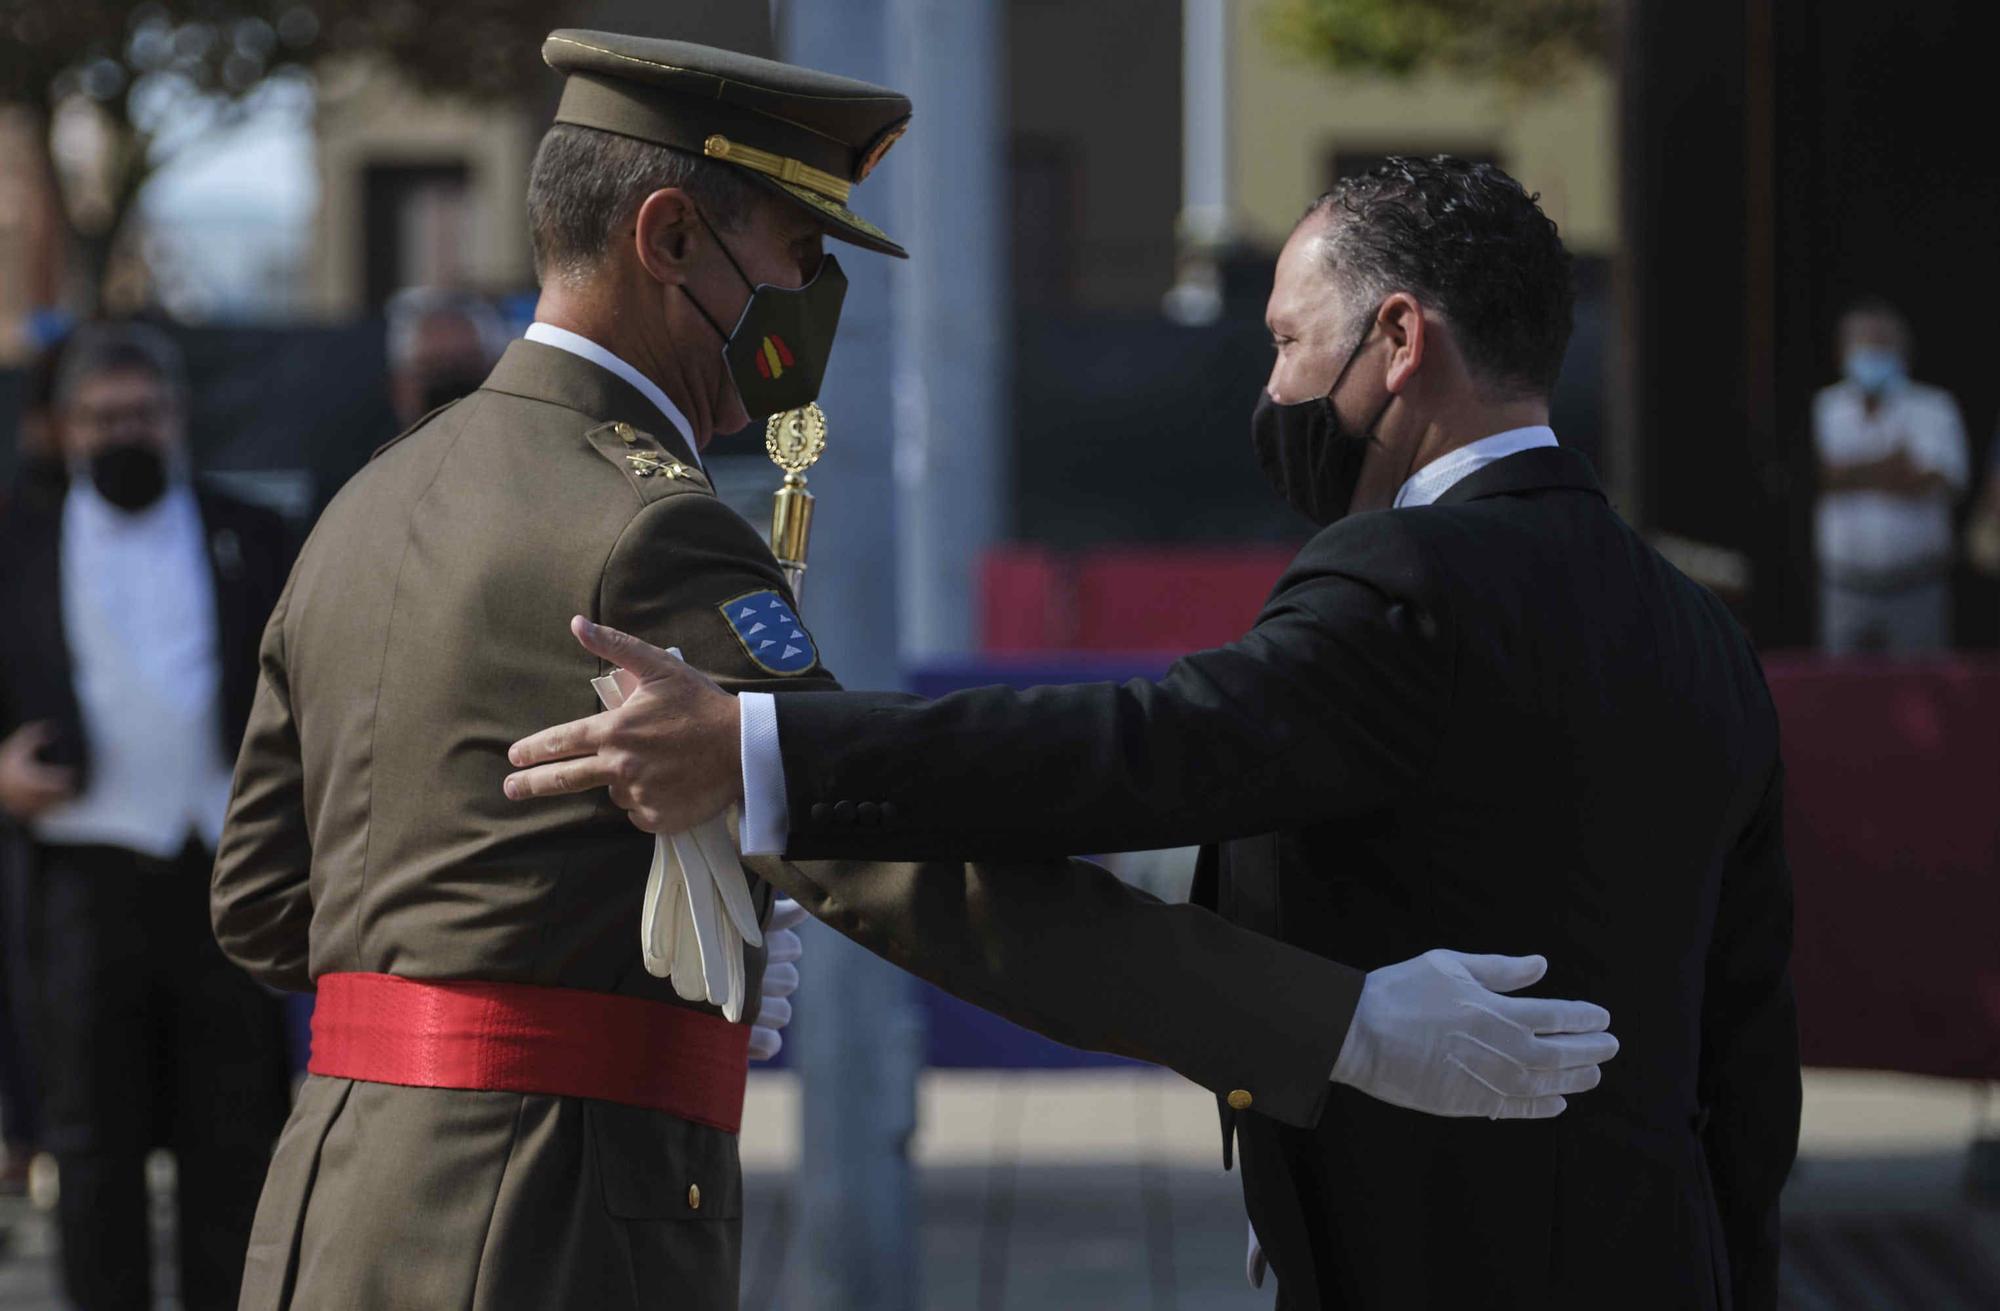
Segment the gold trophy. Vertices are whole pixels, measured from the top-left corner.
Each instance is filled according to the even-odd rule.
[[[767,421],[766,449],[771,461],[786,473],[781,488],[775,493],[770,545],[796,600],[800,594],[807,562],[814,498],[807,488],[805,473],[825,451],[826,420],[818,404],[809,402],[806,406],[772,415]]]

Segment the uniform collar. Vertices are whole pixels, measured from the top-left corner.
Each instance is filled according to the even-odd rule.
[[[549,325],[535,324],[527,336],[510,344],[481,389],[562,405],[600,422],[625,421],[657,436],[663,447],[686,463],[701,467],[686,419],[659,388],[630,365],[592,341]],[[557,333],[591,348],[589,354],[568,344],[551,344],[541,339]],[[661,416],[670,432],[662,434]]]

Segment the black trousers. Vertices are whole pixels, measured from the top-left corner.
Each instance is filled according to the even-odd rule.
[[[32,1056],[35,980],[30,890],[32,849],[26,837],[5,820],[0,820],[0,1132],[10,1152],[39,1145],[41,1138],[41,1096]]]
[[[41,847],[37,875],[41,1021],[36,1027],[44,1094],[44,1145],[57,1157],[60,1185],[58,1219],[65,1290],[79,1311],[144,1311],[151,1306],[151,1247],[144,1165],[150,1148],[172,1149],[178,1168],[177,1229],[181,1303],[189,1311],[235,1307],[254,1210],[275,1139],[287,1112],[288,1084],[279,1003],[223,957],[208,925],[209,852],[192,842],[176,860],[160,861],[111,847]]]

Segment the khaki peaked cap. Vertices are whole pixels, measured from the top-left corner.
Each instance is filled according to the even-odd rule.
[[[846,207],[850,195],[904,131],[911,116],[910,100],[901,94],[865,82],[730,51],[683,42],[574,29],[554,31],[543,44],[544,61],[567,78],[555,120],[642,139],[729,164],[754,183],[809,208],[835,238],[902,258],[908,254],[884,232]]]

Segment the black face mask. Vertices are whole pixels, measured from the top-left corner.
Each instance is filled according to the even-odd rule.
[[[741,281],[751,288],[751,295],[733,331],[726,332],[683,284],[682,289],[704,319],[724,339],[723,360],[752,421],[806,405],[819,395],[848,283],[836,259],[829,253],[812,279],[798,289],[751,283],[705,215],[703,220]]]
[[[1364,430],[1352,434],[1343,427],[1332,398],[1360,351],[1373,335],[1373,314],[1368,328],[1349,354],[1325,395],[1295,404],[1279,404],[1261,390],[1252,417],[1253,446],[1261,469],[1279,495],[1308,519],[1323,527],[1347,515],[1360,477],[1368,446],[1394,395],[1389,396]]]
[[[166,461],[157,448],[143,443],[126,442],[103,447],[88,459],[87,469],[89,478],[96,491],[110,504],[129,513],[141,510],[156,502],[165,491],[167,479]]]

